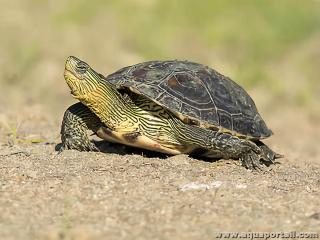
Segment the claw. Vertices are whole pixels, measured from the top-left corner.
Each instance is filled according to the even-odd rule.
[[[87,134],[87,130],[91,130],[96,133],[97,126],[99,126],[102,124],[97,116],[86,106],[79,102],[69,107],[66,111],[64,115],[62,124],[61,129],[61,136],[62,146],[59,151],[60,154],[64,150],[68,149],[72,149],[80,151],[100,151],[95,145],[95,144],[91,142]]]
[[[66,149],[65,146],[62,145],[58,151],[57,155],[59,155]]]
[[[260,161],[260,159],[259,155],[254,152],[254,150],[249,151],[251,152],[244,154],[241,158],[240,156],[241,163],[242,161],[243,166],[250,170],[253,170],[264,171],[263,166]]]
[[[88,148],[89,148],[88,151],[99,152],[100,152],[100,150],[96,145],[91,142],[90,143],[90,144]]]
[[[95,144],[88,140],[83,142],[76,139],[69,138],[68,140],[62,142],[62,145],[58,152],[58,154],[61,154],[64,150],[68,150],[68,149],[72,150],[83,151],[89,151],[100,152],[100,150]]]

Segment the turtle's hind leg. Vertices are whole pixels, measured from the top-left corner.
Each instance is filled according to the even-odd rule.
[[[239,138],[230,134],[197,127],[183,124],[180,124],[179,128],[179,132],[176,133],[179,140],[183,143],[187,145],[193,145],[201,148],[207,150],[206,156],[220,157],[227,159],[239,159],[243,165],[248,169],[262,170],[264,165],[270,165],[274,163],[274,159],[281,157],[281,155],[277,154],[264,144],[259,141],[255,142],[248,140]]]
[[[87,130],[91,130],[94,132],[96,132],[102,124],[99,118],[92,112],[91,112],[89,108],[79,102],[71,106],[65,111],[62,123],[61,130],[61,134],[62,146],[59,151],[60,152],[67,149],[74,149],[80,151],[100,151],[90,140],[87,133]]]

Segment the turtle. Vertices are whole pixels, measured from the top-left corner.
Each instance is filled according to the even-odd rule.
[[[65,111],[61,127],[61,136],[62,146],[60,150],[71,149],[82,151],[99,151],[95,144],[89,139],[87,130],[91,130],[99,137],[110,142],[117,143],[163,153],[170,155],[185,154],[207,159],[230,159],[239,160],[246,169],[261,169],[272,164],[278,158],[283,156],[276,153],[261,141],[274,133],[267,126],[259,113],[253,100],[243,88],[232,80],[209,67],[198,63],[183,60],[149,61],[122,68],[107,76],[98,73],[85,62],[74,56],[69,56],[66,61],[64,76],[74,98],[79,101]]]

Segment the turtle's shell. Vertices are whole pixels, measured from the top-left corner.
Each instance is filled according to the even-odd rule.
[[[142,95],[154,101],[172,112],[186,123],[197,125],[202,127],[221,130],[245,137],[260,139],[271,135],[272,131],[268,129],[265,123],[258,112],[254,102],[244,89],[229,78],[206,66],[188,61],[176,61],[154,61],[146,62],[123,68],[105,78],[119,89],[127,88],[134,92]]]

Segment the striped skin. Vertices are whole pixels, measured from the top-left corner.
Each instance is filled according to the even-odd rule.
[[[106,81],[103,76],[94,71],[89,65],[74,57],[68,57],[65,69],[65,79],[71,90],[72,95],[81,102],[83,106],[77,105],[77,110],[72,115],[67,109],[61,129],[63,147],[82,150],[81,144],[85,145],[85,150],[90,148],[87,137],[83,136],[87,128],[94,131],[100,137],[110,141],[170,154],[201,152],[203,156],[218,158],[229,158],[240,159],[247,168],[256,169],[261,168],[260,159],[264,159],[270,163],[276,158],[276,154],[266,146],[260,142],[263,147],[259,147],[251,141],[239,138],[230,134],[190,125],[184,123],[172,113],[144,96],[136,94],[132,92],[126,93],[121,93],[111,84]],[[69,144],[71,143],[76,142],[78,144]],[[83,141],[79,140],[82,136]]]
[[[129,96],[125,99],[114,87],[101,79],[100,75],[91,69],[89,69],[87,65],[82,65],[90,70],[83,77],[81,70],[78,75],[74,65],[71,64],[66,66],[65,77],[74,97],[78,99],[92,110],[110,130],[118,133],[125,134],[136,132],[140,133],[143,136],[145,136],[165,147],[174,148],[183,148],[183,144],[177,140],[170,126],[173,124],[173,115],[158,105],[149,100],[144,99],[138,96],[132,98],[138,103],[134,104],[131,99],[130,102],[125,102],[131,98]],[[88,81],[83,81],[84,77],[88,79]],[[184,151],[177,150],[180,152]]]
[[[102,126],[101,120],[84,105],[79,102],[69,107],[66,111],[65,111],[61,127],[61,134],[62,146],[59,151],[60,152],[66,149],[76,149],[82,151],[98,151],[98,150],[88,137],[87,130],[91,130],[95,132]]]
[[[133,146],[145,148],[144,140],[140,141],[136,141],[132,144],[128,143],[121,135],[136,132],[154,141],[154,147],[151,149],[166,153],[175,153],[172,151],[163,151],[160,146],[167,148],[176,150],[176,153],[190,153],[200,147],[211,147],[211,141],[219,137],[214,152],[207,151],[206,155],[229,158],[233,153],[223,154],[224,146],[228,146],[229,142],[240,141],[237,137],[193,126],[186,125],[179,119],[170,112],[166,110],[152,101],[142,96],[133,93],[126,97],[126,100],[130,100],[128,105],[120,94],[114,90],[113,86],[101,80],[91,92],[81,96],[81,100],[97,116],[99,116],[101,120],[113,133],[108,135],[114,135],[118,138],[107,137],[102,134],[103,138],[111,139],[115,142],[121,142]],[[229,150],[236,150],[235,146]],[[159,147],[156,143],[160,144]]]

